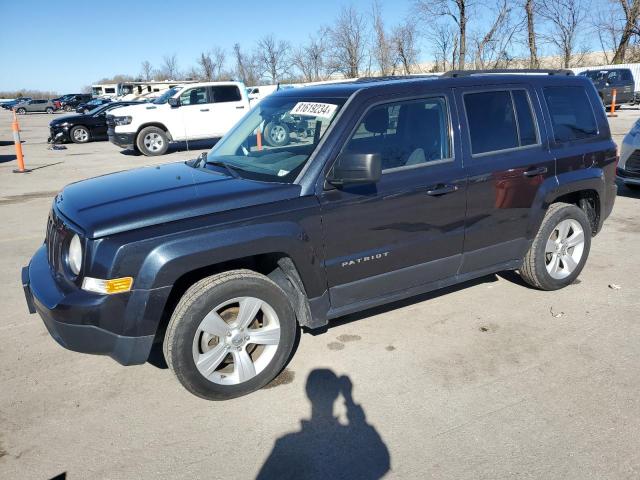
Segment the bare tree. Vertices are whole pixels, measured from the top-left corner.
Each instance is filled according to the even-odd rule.
[[[206,81],[211,81],[213,78],[213,69],[214,67],[212,58],[210,52],[201,52],[197,62],[199,69],[198,76]]]
[[[305,81],[310,82],[324,80],[327,75],[326,57],[327,47],[322,30],[317,37],[310,37],[307,44],[295,50],[292,55],[292,63],[302,74]]]
[[[625,60],[626,51],[632,36],[640,34],[640,28],[638,24],[640,16],[640,0],[619,0],[619,4],[624,15],[624,26],[622,30],[617,48],[612,61],[614,63],[623,63]]]
[[[526,13],[527,23],[527,39],[529,50],[529,68],[536,69],[534,68],[539,68],[539,62],[537,52],[535,24],[535,0],[525,0],[524,7]]]
[[[242,80],[247,85],[254,85],[258,83],[259,77],[255,64],[254,59],[243,52],[239,43],[235,43],[233,49],[235,64],[236,76]]]
[[[391,39],[385,28],[380,5],[378,0],[375,0],[372,5],[373,33],[373,56],[377,64],[377,67],[380,75],[384,76],[395,73],[395,63],[396,58],[393,51],[393,39]]]
[[[513,59],[509,51],[515,34],[522,25],[512,22],[512,16],[513,6],[509,4],[507,0],[502,0],[502,2],[496,5],[496,14],[493,16],[494,20],[487,32],[483,35],[479,36],[474,39],[475,46],[474,61],[476,69],[507,68]]]
[[[273,35],[268,35],[257,41],[257,49],[255,55],[257,65],[260,70],[262,75],[270,79],[272,84],[276,84],[284,75],[288,74],[291,66],[290,55],[291,48],[289,42],[282,40],[276,40]]]
[[[598,10],[592,17],[591,23],[593,32],[597,35],[602,54],[607,64],[611,63],[612,57],[618,48],[619,42],[623,27],[617,12],[608,9],[604,10]]]
[[[164,55],[162,65],[161,70],[166,78],[172,80],[176,79],[179,75],[177,56],[175,53],[170,55]]]
[[[465,66],[467,35],[467,26],[469,18],[471,4],[470,0],[415,0],[415,5],[418,12],[429,25],[433,25],[433,21],[438,18],[448,18],[454,22],[458,30],[457,35],[458,40],[457,57],[457,65],[459,69],[463,70]]]
[[[434,49],[435,66],[433,71],[447,71],[450,67],[455,68],[455,64],[457,59],[457,36],[456,31],[452,28],[450,24],[444,23],[436,23],[431,31],[426,35]]]
[[[152,80],[153,68],[151,64],[148,60],[146,60],[142,62],[141,67],[141,76],[144,81],[148,81]]]
[[[407,75],[413,73],[417,67],[419,51],[417,44],[417,33],[416,24],[410,20],[406,20],[394,29],[392,37],[392,41],[393,53],[398,63],[402,65],[403,73]],[[395,69],[395,61],[394,66]]]
[[[224,50],[219,47],[215,47],[211,52],[210,56],[212,60],[212,71],[213,73],[212,78],[215,80],[221,80],[223,76],[223,70],[225,66],[226,58],[226,54]]]
[[[346,78],[355,78],[359,76],[365,58],[366,38],[366,19],[352,6],[342,8],[333,28],[329,30],[331,45],[331,63],[333,68],[337,71],[341,72]]]
[[[546,41],[557,48],[561,55],[562,68],[568,68],[572,66],[574,58],[573,58],[577,48],[579,27],[583,24],[587,16],[588,6],[583,0],[540,0],[539,9],[539,15],[547,21],[548,25],[548,31],[542,36]]]

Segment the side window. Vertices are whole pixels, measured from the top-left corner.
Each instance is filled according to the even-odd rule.
[[[450,149],[449,121],[447,105],[444,97],[432,97],[432,98],[387,104],[372,108],[366,115],[345,147],[345,151],[353,153],[380,153],[382,158],[382,170],[414,166],[451,158]]]
[[[473,155],[519,147],[518,131],[510,91],[493,91],[474,93],[468,93],[464,95],[464,101],[467,118],[472,150]]]
[[[607,83],[613,84],[617,84],[618,83],[620,78],[619,73],[620,72],[616,70],[612,70],[614,71],[609,72],[606,79]]]
[[[204,104],[208,103],[206,87],[197,87],[199,88],[188,89],[180,95],[180,105],[193,105]]]
[[[234,85],[226,85],[222,86],[216,86],[212,87],[213,97],[213,102],[215,103],[232,102],[239,101],[242,99],[240,91],[238,87]]]
[[[555,140],[559,143],[589,138],[598,135],[596,122],[591,104],[584,88],[577,86],[567,86],[563,87],[544,87],[544,95],[551,117]]]

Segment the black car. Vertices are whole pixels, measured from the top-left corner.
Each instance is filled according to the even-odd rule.
[[[485,72],[452,72],[436,78],[375,79],[278,91],[258,103],[208,152],[196,159],[110,174],[68,185],[56,196],[48,219],[45,241],[21,273],[29,312],[38,312],[54,339],[70,350],[109,355],[124,365],[146,363],[154,343],[163,343],[166,362],[185,388],[203,398],[219,400],[245,395],[270,383],[292,356],[302,326],[313,329],[326,326],[331,319],[505,270],[518,270],[524,282],[540,290],[556,290],[572,284],[585,266],[592,241],[611,212],[616,196],[616,147],[596,89],[587,78],[561,72],[537,71],[548,75],[489,74]],[[314,130],[303,136],[291,131],[292,141],[281,147],[263,142],[265,123],[288,116],[305,117]],[[469,311],[483,306],[468,304]]]
[[[57,118],[49,123],[50,135],[48,141],[56,143],[61,143],[69,141],[76,143],[86,143],[93,140],[107,140],[107,134],[106,113],[115,108],[136,104],[141,102],[111,102],[99,106],[85,114],[75,115],[69,115]]]
[[[90,100],[89,102],[79,104],[75,110],[78,113],[87,113],[92,110],[100,106],[105,104],[112,103],[112,100],[107,98],[108,99],[100,98]]]
[[[81,103],[85,103],[92,100],[92,94],[69,94],[62,97],[60,101],[60,108],[68,112],[73,112]]]
[[[600,69],[583,71],[578,75],[585,76],[592,80],[597,90],[602,102],[606,106],[610,106],[613,101],[613,91],[616,90],[616,106],[618,107],[623,104],[631,104],[635,103],[635,83],[633,75],[630,69],[626,68],[614,68],[610,69]]]
[[[21,97],[16,99],[15,99],[1,104],[2,108],[9,110],[11,110],[17,105],[21,103],[30,101],[33,98],[29,97]]]

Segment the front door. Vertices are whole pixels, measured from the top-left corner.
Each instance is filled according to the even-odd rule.
[[[206,138],[211,124],[213,120],[213,105],[211,101],[207,87],[196,87],[185,89],[180,96],[180,107],[171,110],[170,114],[174,116],[174,119],[172,133],[176,139],[191,139]]]
[[[343,147],[343,151],[357,153],[380,153],[382,157],[382,179],[376,184],[325,189],[321,197],[322,221],[325,237],[325,264],[332,306],[336,308],[402,292],[409,289],[454,276],[460,264],[464,235],[466,185],[459,150],[453,140],[451,98],[447,92],[409,100],[376,105],[364,114],[351,137]]]
[[[466,225],[464,255],[460,273],[476,272],[521,259],[526,252],[530,235],[532,206],[543,182],[555,174],[555,161],[544,139],[542,116],[539,104],[533,90],[524,84],[490,89],[462,89],[457,91],[457,103],[461,111],[463,130],[467,132],[467,140],[463,148],[465,159],[465,170],[468,180]]]

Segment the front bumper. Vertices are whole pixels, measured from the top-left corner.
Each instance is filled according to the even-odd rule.
[[[50,135],[47,142],[70,142],[71,140],[69,134],[69,129],[64,127],[50,127]]]
[[[110,142],[120,147],[125,148],[133,148],[134,146],[136,134],[134,132],[130,132],[120,133],[115,131],[115,129],[110,127],[108,130],[108,137]]]
[[[626,184],[631,184],[640,185],[640,173],[632,172],[626,170],[622,168],[617,168],[617,178]]]
[[[77,352],[108,355],[123,365],[132,365],[146,363],[155,337],[155,331],[160,320],[168,292],[167,288],[151,290],[134,290],[130,292],[114,295],[100,295],[64,285],[57,281],[48,264],[46,247],[42,246],[33,257],[28,267],[22,269],[22,282],[29,312],[39,314],[52,337],[63,347]]]

